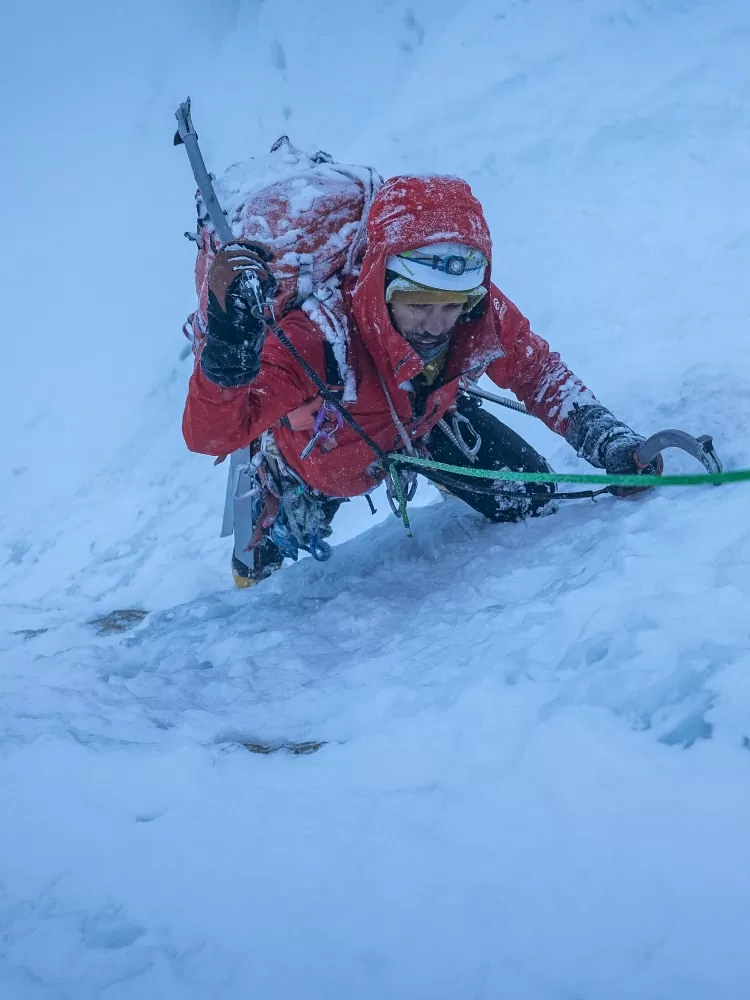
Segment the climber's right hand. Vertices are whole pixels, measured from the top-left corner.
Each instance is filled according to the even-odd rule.
[[[275,277],[267,265],[274,259],[273,253],[262,244],[252,240],[238,239],[227,242],[216,252],[209,269],[208,282],[209,290],[215,297],[220,308],[224,311],[230,310],[234,298],[240,297],[250,306],[272,301],[278,287]]]
[[[223,387],[235,387],[247,384],[255,378],[260,369],[260,357],[267,329],[261,317],[262,307],[272,301],[278,286],[275,278],[268,266],[274,255],[262,244],[248,240],[232,240],[219,249],[210,265],[208,279],[208,325],[205,340],[200,357],[201,368],[209,380]]]

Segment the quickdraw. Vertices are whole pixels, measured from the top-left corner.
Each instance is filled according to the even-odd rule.
[[[336,432],[342,429],[344,424],[340,406],[334,406],[330,400],[324,399],[315,417],[313,427],[313,436],[300,454],[300,459],[304,460],[310,455],[317,444],[321,445],[322,450],[330,450],[335,444],[335,438]]]

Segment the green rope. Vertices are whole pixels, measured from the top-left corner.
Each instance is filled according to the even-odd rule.
[[[403,522],[408,538],[413,538],[408,513],[408,507],[406,498],[398,469],[393,461],[389,461],[389,472],[391,481],[398,504],[398,516]]]
[[[415,457],[391,453],[388,457],[390,464],[405,464],[466,476],[498,480],[547,483],[573,483],[607,485],[627,487],[656,487],[706,485],[710,484],[717,485],[735,482],[750,481],[750,469],[716,473],[662,476],[641,474],[617,475],[562,473],[541,473],[478,469],[452,465]],[[397,497],[401,505],[403,493]]]

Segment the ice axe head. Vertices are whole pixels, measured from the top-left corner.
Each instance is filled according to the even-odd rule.
[[[192,134],[197,140],[197,134],[194,128],[191,117],[191,100],[188,96],[185,101],[181,103],[175,115],[178,123],[178,127],[173,140],[173,145],[176,146],[183,144],[186,136]]]
[[[701,462],[709,473],[714,474],[723,472],[723,465],[716,452],[711,436],[705,435],[695,438],[684,431],[673,429],[666,429],[653,435],[639,447],[634,456],[635,463],[640,469],[644,468],[665,449],[676,448],[683,450]]]

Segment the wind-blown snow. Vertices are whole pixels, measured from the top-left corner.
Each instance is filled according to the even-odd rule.
[[[727,468],[748,467],[750,198],[750,10],[731,0],[464,3],[388,0],[318,5],[284,1],[187,8],[171,65],[131,72],[123,55],[96,95],[81,87],[88,50],[106,67],[108,46],[159,39],[145,7],[106,29],[100,12],[65,54],[67,107],[81,139],[103,125],[107,96],[136,88],[117,122],[128,142],[89,145],[90,212],[50,267],[37,235],[58,198],[60,171],[28,118],[9,101],[13,179],[34,179],[8,210],[20,240],[4,247],[6,326],[0,652],[0,792],[0,996],[21,1000],[308,998],[743,999],[748,995],[750,680],[747,488],[665,489],[639,502],[581,503],[529,524],[493,526],[422,485],[410,542],[378,493],[376,519],[360,499],[341,508],[331,563],[299,562],[248,593],[231,589],[227,541],[219,539],[225,472],[186,452],[178,428],[190,360],[180,360],[179,324],[192,306],[193,185],[183,151],[170,148],[173,110],[189,91],[208,167],[217,172],[289,133],[294,142],[383,172],[446,172],[466,177],[485,206],[495,242],[494,279],[603,403],[642,434],[670,426],[713,435]],[[501,415],[562,470],[589,468],[538,422],[503,410]],[[90,621],[130,607],[150,612],[126,631],[101,633]],[[324,744],[311,754],[248,752],[245,745]],[[44,75],[29,73],[31,101],[49,109]],[[21,202],[45,209],[26,239]],[[668,455],[670,470],[693,470],[691,458]],[[199,32],[212,58],[195,59]]]

